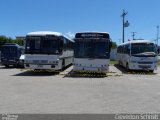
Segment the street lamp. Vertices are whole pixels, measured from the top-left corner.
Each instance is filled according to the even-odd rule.
[[[123,20],[122,19],[123,24],[122,22],[123,29],[122,34],[122,40],[124,41],[122,41],[124,44],[125,31],[125,27],[128,27],[129,25],[128,19],[126,22],[125,20],[125,16],[129,13],[124,11],[126,10],[123,10],[123,14],[121,16]]]
[[[157,46],[158,46],[159,34],[159,25],[157,25]]]

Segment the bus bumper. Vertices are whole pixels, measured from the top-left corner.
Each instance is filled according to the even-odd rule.
[[[157,64],[130,64],[129,69],[134,70],[147,70],[145,71],[150,70],[157,70]]]
[[[77,72],[81,72],[94,73],[105,73],[109,72],[109,66],[108,68],[106,67],[103,68],[99,67],[93,67],[95,68],[91,67],[81,67],[73,66],[73,71]]]
[[[62,68],[56,64],[50,65],[45,65],[41,64],[43,65],[31,64],[26,64],[25,62],[24,67],[27,69],[36,69],[49,70],[59,70]]]

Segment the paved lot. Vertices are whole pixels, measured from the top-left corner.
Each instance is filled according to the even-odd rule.
[[[160,113],[160,69],[156,70],[154,74],[148,74],[140,73],[128,74],[122,69],[116,66],[110,66],[110,72],[107,77],[85,76],[78,76],[66,75],[71,71],[72,67],[69,68],[59,74],[53,73],[36,72],[24,70],[12,68],[8,69],[0,67],[0,113]]]

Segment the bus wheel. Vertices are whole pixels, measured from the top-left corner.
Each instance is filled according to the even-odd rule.
[[[153,73],[155,71],[153,70],[149,70],[150,73]]]
[[[129,72],[130,71],[128,63],[126,65],[126,71]]]
[[[120,61],[119,59],[118,64],[120,66],[121,66]]]
[[[62,69],[62,72],[65,67],[65,60],[63,58],[62,62],[62,66],[61,71]]]
[[[9,65],[5,65],[6,68],[9,68]]]

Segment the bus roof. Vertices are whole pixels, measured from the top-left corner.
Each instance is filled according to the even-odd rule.
[[[31,32],[26,35],[29,36],[42,36],[49,35],[62,36],[62,33],[49,31],[37,31],[35,32]]]
[[[70,40],[70,41],[74,42],[74,40],[73,40],[59,32],[45,31],[37,31],[35,32],[31,32],[26,35],[29,36],[40,36],[53,35],[58,37],[62,36]]]
[[[132,41],[128,41],[119,45],[119,46],[128,44],[133,43],[154,43],[150,40],[130,40]]]

